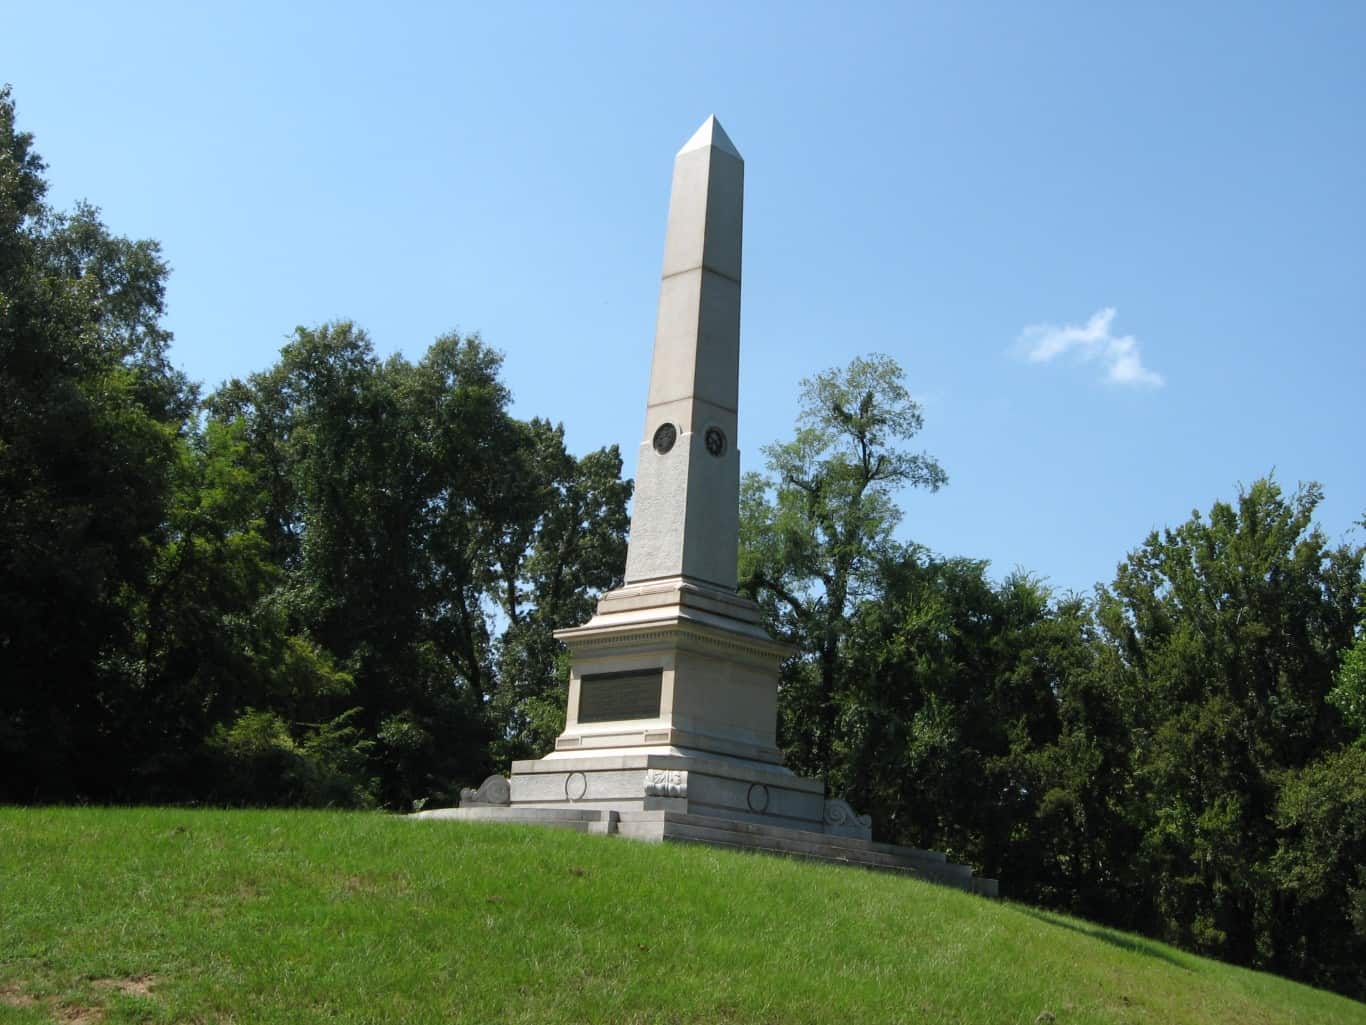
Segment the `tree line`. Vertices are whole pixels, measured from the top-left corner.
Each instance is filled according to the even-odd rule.
[[[157,243],[114,237],[87,204],[63,214],[45,202],[44,166],[0,91],[0,616],[0,800],[273,804],[410,809],[549,749],[563,724],[567,662],[551,631],[587,621],[597,596],[621,581],[631,488],[615,446],[575,457],[556,424],[512,417],[498,354],[473,335],[439,337],[418,361],[379,356],[365,333],[347,321],[296,330],[273,367],[205,394],[169,363],[163,317],[167,269]],[[1184,523],[1146,537],[1092,595],[1058,594],[1024,572],[993,581],[983,560],[943,557],[897,539],[899,489],[947,484],[937,460],[908,446],[923,421],[894,361],[872,356],[805,382],[797,428],[742,485],[740,588],[761,603],[771,630],[799,649],[783,668],[779,732],[788,763],[873,815],[880,839],[943,850],[1001,879],[1006,895],[1172,941],[1190,949],[1366,997],[1366,653],[1362,547],[1330,542],[1312,520],[1322,490],[1260,480]]]
[[[557,425],[512,417],[498,354],[474,337],[442,336],[416,361],[378,357],[365,333],[347,322],[296,331],[273,367],[204,395],[166,361],[170,336],[161,325],[167,269],[156,243],[115,238],[86,204],[65,215],[44,204],[44,167],[0,92],[0,523],[0,801],[192,801],[408,807],[547,747],[562,725],[564,674],[551,630],[587,619],[595,595],[618,581],[624,561],[629,485],[615,446],[574,457]]]
[[[1312,521],[1323,490],[1309,483],[1288,494],[1271,478],[1259,480],[1174,528],[1153,532],[1119,564],[1114,580],[1088,596],[1054,593],[1037,578],[1018,571],[995,583],[984,560],[942,557],[895,539],[894,487],[941,487],[946,477],[933,458],[906,449],[922,420],[893,361],[874,357],[806,381],[796,437],[767,449],[768,473],[747,476],[742,489],[741,586],[760,601],[773,628],[802,651],[784,665],[780,725],[788,764],[826,777],[829,787],[872,815],[882,838],[942,850],[1001,879],[1004,895],[1154,936],[1202,953],[1366,997],[1366,643],[1362,545],[1333,544]]]

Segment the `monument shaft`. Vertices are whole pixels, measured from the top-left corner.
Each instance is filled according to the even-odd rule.
[[[778,665],[789,650],[766,635],[755,603],[737,594],[739,455],[736,445],[744,168],[742,158],[713,116],[685,144],[675,159],[643,441],[639,449],[634,506],[624,585],[602,597],[590,623],[555,633],[571,650],[571,668],[566,725],[547,761],[600,752],[704,753],[776,766],[782,762],[775,738]]]
[[[739,454],[735,444],[737,428],[744,163],[714,117],[708,119],[675,157],[644,437],[639,450],[631,531],[625,579],[629,584],[680,576],[734,591],[737,565]]]

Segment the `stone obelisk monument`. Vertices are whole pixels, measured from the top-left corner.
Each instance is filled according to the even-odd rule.
[[[569,647],[572,661],[566,728],[546,758],[513,764],[511,803],[542,807],[564,803],[624,811],[655,808],[749,819],[800,828],[825,828],[824,785],[784,769],[776,742],[778,666],[790,649],[767,636],[754,603],[736,594],[739,466],[737,428],[744,162],[714,116],[683,146],[675,160],[654,346],[624,585],[603,597],[590,623],[555,635]]]
[[[736,593],[739,465],[737,420],[744,162],[714,116],[682,147],[675,159],[657,322],[624,585],[602,597],[590,622],[555,634],[571,651],[571,668],[565,729],[545,758],[513,763],[510,780],[495,776],[463,794],[461,808],[421,813],[425,817],[541,823],[650,840],[702,841],[911,872],[981,892],[994,892],[994,882],[974,879],[969,867],[949,865],[943,855],[871,842],[871,823],[842,800],[826,798],[823,781],[796,776],[782,765],[775,739],[779,666],[792,650],[767,636],[756,604]]]

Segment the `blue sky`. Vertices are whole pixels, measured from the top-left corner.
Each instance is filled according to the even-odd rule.
[[[573,450],[621,444],[631,474],[641,433],[673,152],[714,112],[747,161],[740,444],[746,469],[762,468],[761,446],[791,433],[800,379],[873,351],[894,355],[926,410],[921,441],[951,475],[943,492],[905,494],[903,535],[943,553],[989,558],[997,575],[1022,566],[1062,589],[1089,589],[1153,528],[1174,524],[1273,469],[1284,484],[1318,479],[1328,491],[1319,520],[1333,538],[1354,537],[1366,504],[1361,438],[1366,346],[1366,4],[947,4],[943,5],[645,4],[219,5],[9,4],[0,36],[0,80],[13,84],[21,126],[35,133],[59,206],[88,197],[117,232],[159,239],[174,270],[169,295],[174,361],[207,386],[268,367],[292,327],[348,316],[369,330],[378,350],[416,357],[442,331],[476,331],[504,353],[517,414],[563,421]]]

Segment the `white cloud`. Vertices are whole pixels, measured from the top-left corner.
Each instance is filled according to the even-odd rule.
[[[1117,311],[1112,306],[1097,311],[1083,326],[1042,324],[1028,326],[1020,333],[1019,342],[1030,362],[1048,362],[1071,351],[1084,361],[1096,361],[1104,365],[1106,379],[1117,384],[1160,387],[1165,383],[1163,376],[1143,365],[1137,340],[1131,335],[1116,336],[1111,333],[1111,326]]]

